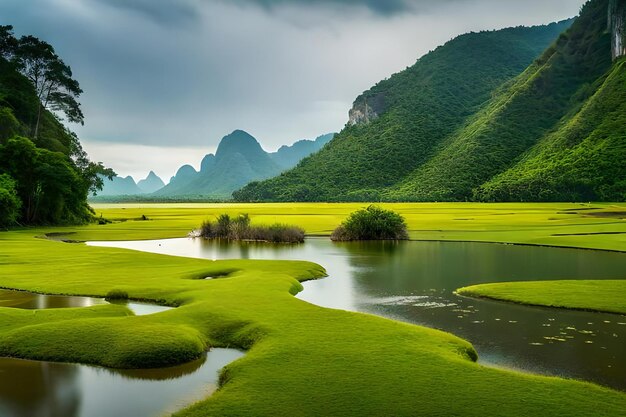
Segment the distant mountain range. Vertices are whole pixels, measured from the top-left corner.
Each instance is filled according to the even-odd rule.
[[[151,198],[185,198],[229,199],[234,191],[253,181],[263,180],[274,176],[297,165],[302,159],[318,151],[335,136],[331,133],[320,136],[314,140],[300,140],[289,146],[282,146],[278,151],[271,153],[264,151],[258,141],[245,131],[235,130],[220,141],[216,153],[206,155],[201,162],[200,171],[196,171],[191,165],[183,165],[166,185],[152,170],[147,178],[136,183],[132,177],[115,177],[111,180],[105,179],[104,189],[96,195],[103,197],[122,196],[141,196]]]
[[[103,190],[99,191],[97,195],[100,196],[108,196],[135,195],[149,194],[161,188],[165,185],[161,179],[152,171],[150,171],[149,175],[145,178],[136,183],[132,176],[121,177],[119,176],[115,177],[111,180],[103,178],[104,185]]]
[[[622,0],[591,0],[584,5],[577,19],[529,28],[521,27],[462,35],[420,58],[415,65],[380,82],[357,98],[349,115],[349,123],[328,145],[293,169],[266,181],[252,183],[232,195],[238,201],[624,201],[626,197],[626,27],[626,3]]]

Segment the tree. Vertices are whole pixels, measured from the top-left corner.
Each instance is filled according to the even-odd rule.
[[[103,178],[111,180],[117,175],[113,169],[105,167],[101,161],[96,163],[91,161],[81,145],[79,139],[75,133],[68,130],[67,132],[71,139],[70,150],[70,156],[75,166],[79,172],[82,178],[87,184],[89,194],[96,194],[97,192],[102,190],[104,185]]]
[[[31,35],[21,37],[17,43],[13,60],[20,72],[28,78],[34,86],[39,101],[37,115],[32,138],[37,139],[41,119],[43,111],[47,109],[64,113],[68,121],[83,124],[84,117],[77,99],[82,92],[78,82],[72,78],[71,68],[62,61],[55,52],[53,47],[47,43]]]
[[[21,203],[16,190],[16,183],[8,174],[2,174],[0,177],[0,228],[5,228],[11,226],[16,223],[20,213]]]
[[[13,27],[10,25],[0,25],[0,57],[8,60],[12,58],[17,46],[18,41],[13,34]]]
[[[17,182],[16,191],[22,203],[22,214],[20,217],[27,223],[33,216],[37,190],[37,184],[35,171],[37,150],[33,142],[26,138],[20,137],[15,137],[8,140],[5,146],[0,146],[0,173],[5,173],[11,176]]]
[[[15,137],[8,140],[5,146],[0,145],[0,174],[7,174],[17,181],[15,189],[22,204],[21,221],[26,224],[36,224],[83,223],[91,219],[92,213],[86,201],[87,194],[92,184],[82,174],[69,157],[59,152],[54,152],[36,147],[33,142],[26,138],[20,137]]]

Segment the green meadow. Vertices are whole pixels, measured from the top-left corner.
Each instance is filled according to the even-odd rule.
[[[542,203],[381,203],[382,207],[394,210],[406,218],[411,239],[418,240],[476,241],[578,247],[582,248],[626,251],[626,204]],[[253,224],[267,224],[278,223],[293,224],[304,228],[308,235],[329,235],[351,212],[366,207],[367,203],[313,203],[199,204],[97,204],[93,206],[97,215],[112,220],[112,225],[93,225],[78,229],[74,238],[81,240],[120,240],[153,239],[185,236],[191,230],[200,226],[203,221],[224,213],[234,216],[243,213],[250,214]],[[149,220],[134,222],[145,215]]]
[[[219,213],[250,213],[253,224],[284,223],[302,226],[308,234],[327,235],[350,213],[364,204],[214,204],[156,205],[95,205],[96,212],[113,223],[80,227],[28,229],[0,233],[0,287],[58,294],[105,296],[110,293],[127,294],[129,298],[176,306],[173,310],[146,316],[135,316],[125,306],[113,305],[51,310],[22,310],[0,307],[0,356],[94,364],[119,368],[158,367],[190,361],[212,347],[235,347],[247,350],[247,355],[225,367],[221,375],[221,387],[214,395],[177,413],[181,416],[232,415],[411,415],[620,416],[626,408],[626,394],[596,385],[559,378],[530,375],[476,364],[476,352],[469,343],[448,333],[364,314],[316,307],[292,296],[302,290],[301,281],[325,277],[323,265],[297,261],[201,260],[63,243],[35,237],[53,232],[68,233],[71,240],[124,240],[180,237]],[[405,216],[412,239],[486,241],[626,250],[626,207],[608,204],[441,204],[384,204]],[[218,275],[224,278],[207,280],[201,278]]]

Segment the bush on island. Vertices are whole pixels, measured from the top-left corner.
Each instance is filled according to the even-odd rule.
[[[357,211],[350,214],[346,220],[338,227],[334,231],[331,235],[331,240],[336,241],[379,240],[408,240],[408,235],[406,223],[403,217],[394,211],[384,209],[375,205],[370,205],[369,207]]]

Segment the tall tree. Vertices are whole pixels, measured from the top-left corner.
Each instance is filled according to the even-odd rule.
[[[13,27],[10,25],[0,25],[0,57],[8,60],[12,57],[17,47],[18,42],[13,33]]]
[[[78,82],[72,78],[71,68],[63,62],[55,52],[53,47],[47,43],[29,35],[21,37],[18,41],[13,59],[21,73],[29,79],[35,88],[39,103],[35,125],[33,131],[33,138],[37,139],[43,111],[47,109],[63,112],[69,122],[84,124],[84,117],[77,99],[82,92]]]

